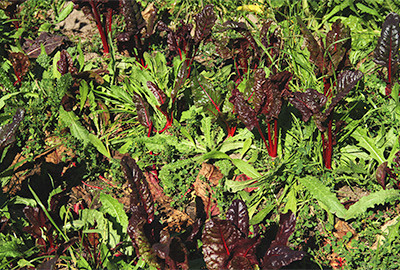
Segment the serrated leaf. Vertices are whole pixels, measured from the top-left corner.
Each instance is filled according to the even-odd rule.
[[[386,202],[400,198],[400,192],[399,190],[395,190],[391,189],[393,190],[382,190],[372,193],[367,196],[362,197],[361,199],[354,204],[350,206],[345,216],[345,219],[348,220],[356,217],[361,214],[366,212],[368,208],[371,208],[375,206],[380,204],[384,204]]]
[[[396,142],[397,138],[392,129],[389,130],[384,137],[385,142],[379,147],[378,143],[382,136],[378,136],[374,138],[372,138],[367,134],[367,130],[360,126],[353,132],[352,137],[359,142],[358,145],[365,149],[369,152],[371,157],[376,160],[380,164],[386,161],[392,161],[393,156],[391,152],[388,160],[385,159],[384,153],[386,148],[390,147],[393,149]]]
[[[311,194],[314,198],[326,205],[328,209],[331,213],[336,214],[337,217],[342,218],[346,218],[346,210],[344,206],[340,202],[336,196],[333,192],[315,177],[308,176],[304,178],[300,178],[299,181]]]
[[[117,222],[121,225],[123,233],[124,232],[126,232],[128,224],[128,217],[125,212],[121,203],[110,195],[109,194],[101,193],[100,196],[100,202],[102,203],[102,207],[100,209],[103,213],[107,213],[111,216],[115,218]]]

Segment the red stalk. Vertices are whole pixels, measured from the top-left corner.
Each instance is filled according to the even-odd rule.
[[[261,136],[267,149],[269,155],[272,157],[272,154],[269,146],[263,134],[263,132],[262,132],[258,122],[256,124],[257,129]],[[269,134],[270,136],[270,133]],[[270,138],[269,139],[270,141]]]
[[[103,46],[104,53],[107,54],[109,53],[109,48],[107,40],[107,38],[103,29],[99,13],[96,5],[95,0],[89,0],[89,2],[92,8],[92,11],[94,15],[96,21],[96,25],[100,34]]]
[[[274,152],[274,157],[278,156],[277,155],[277,151],[278,139],[278,134],[277,119],[274,119],[274,145],[273,145],[274,150],[273,154]]]

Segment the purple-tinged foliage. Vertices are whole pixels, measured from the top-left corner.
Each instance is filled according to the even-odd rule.
[[[61,60],[57,61],[57,70],[62,74],[60,75],[64,75],[68,73],[75,74],[77,73],[77,69],[73,66],[73,60],[69,53],[65,50],[62,50],[60,54],[60,59]]]
[[[13,117],[13,121],[10,123],[0,127],[0,151],[6,147],[7,146],[15,142],[15,134],[17,130],[19,125],[22,121],[24,119],[25,111],[24,109],[20,108],[18,108],[14,116]]]
[[[280,219],[279,229],[275,239],[271,244],[263,258],[263,263],[262,265],[263,269],[278,269],[284,266],[288,265],[294,261],[300,260],[304,257],[305,253],[302,251],[295,251],[290,249],[287,245],[288,239],[293,233],[295,229],[296,222],[296,218],[294,214],[290,211],[285,214],[281,214]]]
[[[397,73],[398,69],[398,64],[400,60],[399,56],[400,38],[400,18],[398,14],[392,12],[388,14],[382,26],[381,34],[374,52],[374,62],[378,64],[387,68],[388,75],[386,91],[385,95],[390,95],[393,82],[393,76]]]
[[[240,200],[235,200],[227,212],[227,220],[222,220],[215,218],[210,219],[205,225],[202,236],[204,260],[208,269],[253,269],[256,264],[262,266],[263,269],[276,269],[288,265],[293,261],[300,260],[304,257],[305,253],[301,251],[294,251],[287,246],[288,239],[294,231],[296,222],[294,214],[290,212],[281,216],[280,225],[279,230],[274,241],[271,242],[271,246],[267,249],[265,254],[260,263],[257,256],[256,249],[260,242],[259,236],[248,238],[248,228],[249,224],[248,217],[247,208],[244,202]]]
[[[14,83],[14,86],[22,82],[22,78],[28,71],[30,66],[30,62],[28,56],[21,52],[10,52],[9,55],[9,59],[12,65],[14,70],[14,74],[15,74],[17,79]]]
[[[216,21],[216,17],[214,11],[213,5],[206,5],[201,12],[195,15],[194,18],[195,24],[196,26],[194,34],[194,39],[196,43],[200,43],[200,42],[205,40],[211,35],[211,31]]]
[[[36,58],[40,55],[41,51],[41,45],[43,45],[47,54],[50,55],[57,47],[61,46],[66,39],[65,37],[57,35],[53,35],[46,32],[42,32],[39,36],[39,37],[34,40],[27,39],[24,43],[22,47],[22,48],[29,58]]]

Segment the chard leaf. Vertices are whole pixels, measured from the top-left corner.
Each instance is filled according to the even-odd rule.
[[[335,97],[333,98],[331,103],[325,113],[326,116],[330,115],[333,110],[337,105],[350,91],[350,90],[354,88],[358,82],[359,81],[360,81],[364,74],[360,71],[355,71],[345,70],[338,75],[337,81],[337,85],[336,89],[337,93]]]
[[[30,62],[28,56],[21,52],[10,52],[9,55],[10,61],[13,67],[15,74],[17,74],[20,78],[24,76],[28,71],[30,66]]]
[[[398,14],[392,12],[388,14],[382,26],[381,34],[374,52],[374,62],[378,64],[386,67],[391,68],[399,62],[399,53],[400,31],[400,18]]]
[[[300,260],[304,257],[305,253],[302,251],[297,251],[290,249],[287,245],[288,240],[291,235],[294,231],[296,223],[296,218],[294,214],[289,210],[287,214],[281,214],[280,219],[279,229],[275,240],[271,244],[263,258],[263,268],[268,269],[278,269],[284,266],[286,266],[293,262],[293,261]]]
[[[232,203],[230,207],[228,209],[226,213],[226,219],[230,221],[239,229],[243,236],[247,237],[249,232],[249,217],[246,204],[241,200],[239,199],[235,199]]]
[[[217,218],[213,218],[205,224],[202,236],[203,249],[204,260],[206,264],[208,269],[225,269],[228,261],[230,257],[233,250],[241,236],[240,231],[228,220],[221,220]]]
[[[236,88],[232,90],[232,95],[229,99],[229,103],[230,101],[234,106],[235,110],[243,124],[250,130],[252,130],[258,123],[255,110],[252,108],[250,106],[243,97],[243,93],[242,93]]]
[[[289,96],[289,102],[293,104],[300,112],[302,115],[302,120],[307,123],[311,116],[316,114],[321,113],[322,109],[325,105],[327,101],[327,97],[324,95],[313,89],[308,89],[304,92],[295,92]]]
[[[135,217],[137,226],[142,220],[146,220],[150,224],[154,219],[154,201],[147,182],[142,172],[139,168],[135,161],[131,157],[126,155],[121,160],[122,170],[129,185],[132,191],[130,200],[130,209]]]
[[[25,111],[24,109],[18,108],[14,116],[13,117],[13,121],[10,123],[0,127],[0,150],[1,150],[7,146],[15,142],[15,134],[17,130],[19,125],[22,121],[24,119]]]
[[[41,47],[42,45],[45,49],[47,55],[50,55],[57,47],[61,46],[66,38],[62,36],[54,35],[50,34],[46,32],[42,32],[37,39],[33,40],[26,40],[22,47],[22,48],[29,58],[37,58],[41,53]]]
[[[194,16],[194,19],[196,26],[194,34],[194,40],[198,43],[208,38],[211,34],[212,27],[214,26],[216,19],[215,13],[214,12],[213,5],[206,5],[200,13]]]
[[[147,101],[143,100],[141,96],[136,93],[134,93],[132,98],[135,105],[138,118],[138,121],[144,126],[148,128],[150,128],[152,125],[152,121],[150,117],[149,108],[149,103],[148,105]]]
[[[317,66],[321,74],[322,72],[323,74],[325,64],[324,63],[324,52],[320,45],[315,39],[311,32],[310,31],[299,17],[297,17],[297,21],[300,27],[300,29],[304,37],[308,51],[310,52],[310,61]]]
[[[371,208],[375,206],[380,204],[384,204],[386,202],[394,200],[398,200],[400,196],[400,191],[391,189],[392,190],[382,190],[375,192],[363,197],[358,201],[355,204],[351,205],[346,213],[345,219],[347,220],[352,219],[356,217],[361,214],[366,212],[368,208]]]
[[[328,76],[332,76],[337,70],[342,70],[345,66],[349,65],[348,60],[348,53],[351,48],[351,42],[350,29],[344,26],[339,19],[332,24],[331,29],[327,34],[325,47],[327,48],[325,53],[329,54],[325,57],[326,66],[327,70],[325,72]]]
[[[60,54],[60,59],[57,63],[57,70],[63,75],[69,72],[70,73],[75,74],[77,73],[77,69],[73,66],[73,60],[69,53],[65,50],[62,50]]]
[[[159,105],[163,105],[166,102],[167,98],[166,94],[160,89],[157,85],[150,81],[148,81],[147,84],[147,86],[154,96],[159,104]]]

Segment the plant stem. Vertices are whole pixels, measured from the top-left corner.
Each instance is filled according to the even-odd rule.
[[[267,149],[269,155],[272,157],[272,154],[269,146],[263,134],[263,132],[262,132],[258,122],[256,124],[257,129],[261,136]]]
[[[96,25],[100,34],[103,46],[104,53],[107,54],[109,53],[109,48],[106,36],[104,31],[102,25],[99,13],[96,5],[95,0],[89,0],[89,2],[92,8],[92,11],[94,15],[96,21]]]
[[[333,145],[332,126],[333,119],[330,117],[328,124],[328,130],[327,128],[328,134],[328,140],[325,139],[324,133],[321,133],[321,137],[323,145],[323,154],[324,164],[327,169],[332,169],[331,162],[332,164]]]

